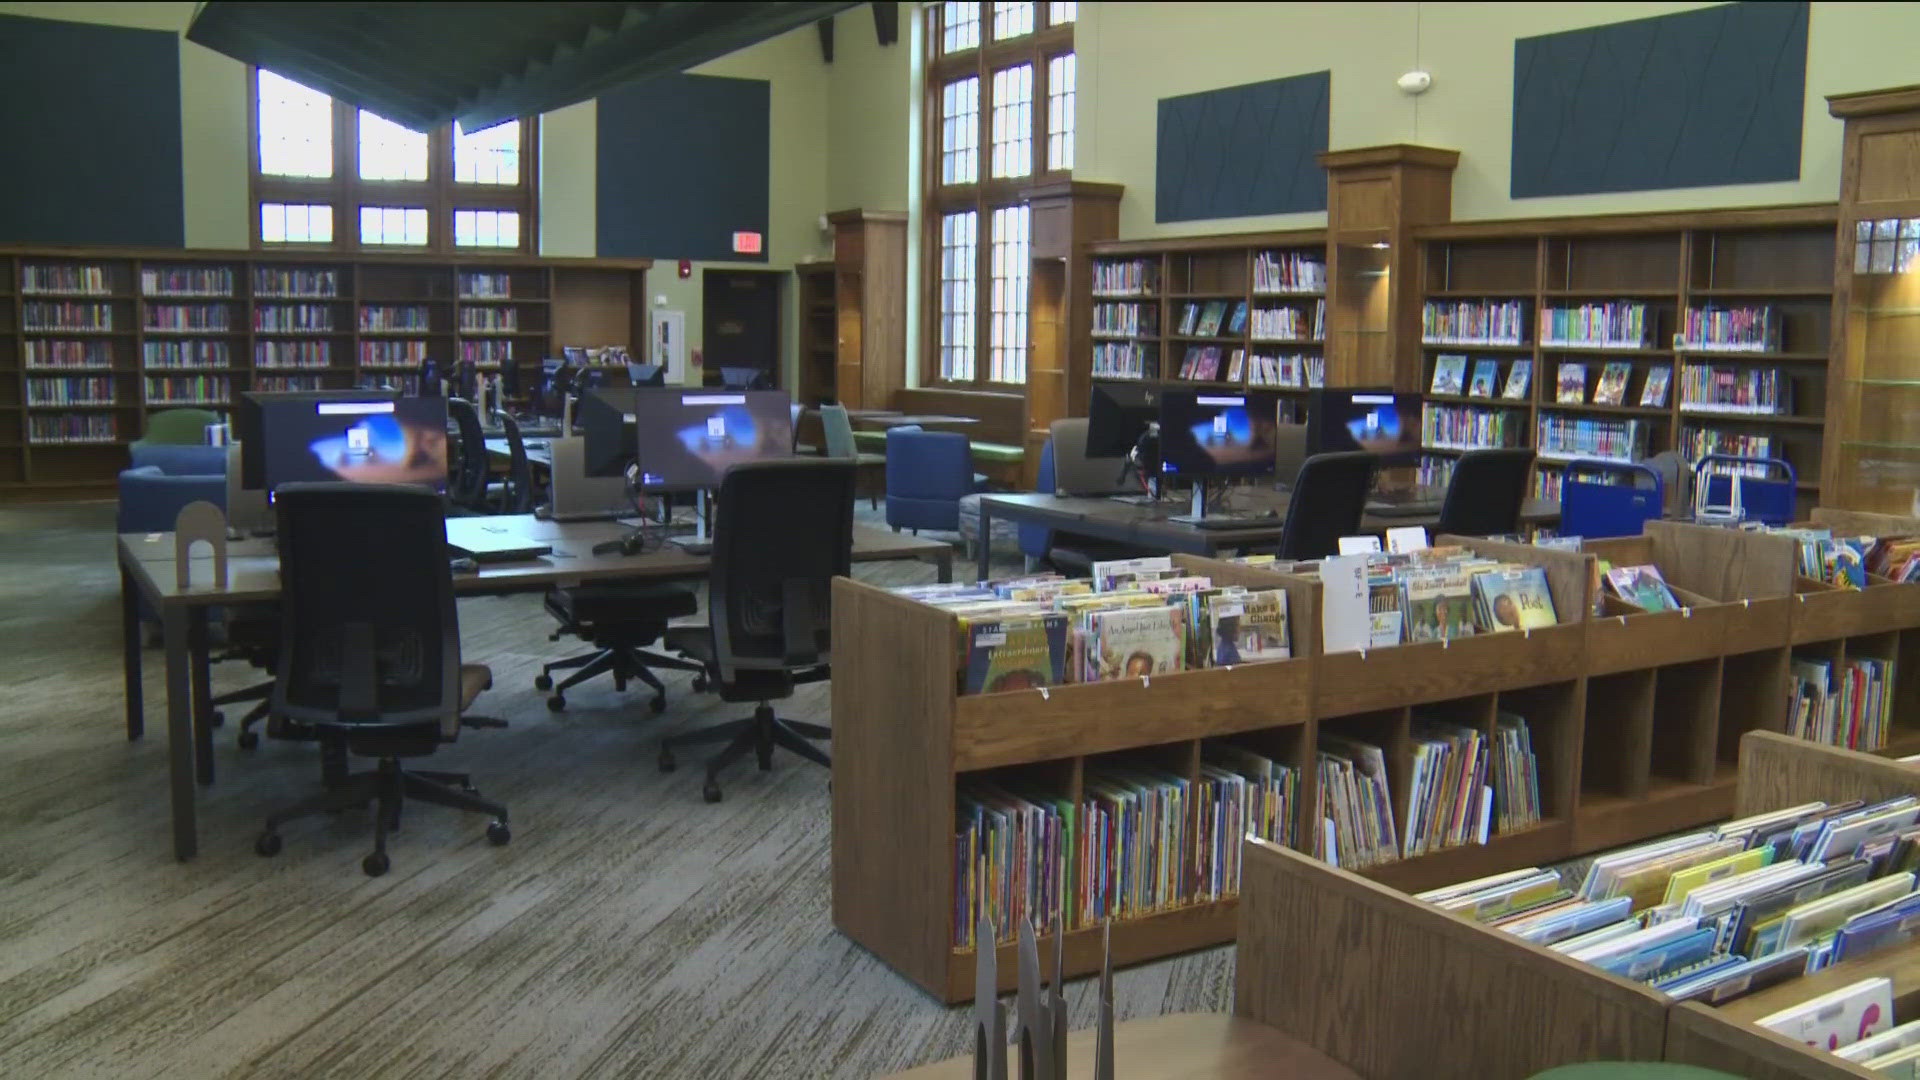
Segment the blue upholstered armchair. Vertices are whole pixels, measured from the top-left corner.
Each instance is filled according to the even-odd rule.
[[[930,432],[911,425],[890,429],[886,437],[886,522],[895,529],[959,531],[960,499],[982,487],[973,470],[969,442],[965,435],[949,432]]]
[[[1018,525],[1018,545],[1030,569],[1038,562],[1047,558],[1053,544],[1053,530],[1046,526],[1022,523]],[[1054,443],[1050,436],[1043,446],[1039,461],[1035,492],[1050,494],[1056,491],[1054,460]]]
[[[119,475],[118,532],[163,532],[172,530],[180,509],[193,501],[208,501],[225,508],[227,490],[226,467],[228,448],[203,445],[165,444],[135,444],[131,449],[133,464]]]

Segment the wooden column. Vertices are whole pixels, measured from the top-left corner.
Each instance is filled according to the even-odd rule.
[[[1458,151],[1402,144],[1324,152],[1318,158],[1328,174],[1328,250],[1327,385],[1332,386],[1388,386],[1409,391],[1421,389],[1422,370],[1419,348],[1421,297],[1414,227],[1449,222],[1451,213],[1451,177],[1458,160]]]
[[[840,403],[851,409],[888,409],[894,392],[905,385],[906,265],[906,214],[854,209],[827,215],[834,230],[836,349],[836,389]]]
[[[1088,243],[1117,237],[1118,205],[1123,190],[1121,185],[1065,180],[1033,187],[1026,196],[1031,213],[1031,270],[1029,300],[1029,347],[1026,388],[1027,406],[1023,484],[1030,489],[1036,480],[1040,455],[1053,420],[1084,414],[1090,390],[1091,317]]]
[[[1920,85],[1827,97],[1830,113],[1844,121],[1842,170],[1838,213],[1820,504],[1881,513],[1911,514],[1920,503],[1920,258],[1910,254],[1920,241],[1908,227],[1920,212]]]

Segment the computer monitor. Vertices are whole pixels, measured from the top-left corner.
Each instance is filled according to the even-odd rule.
[[[576,407],[575,421],[582,429],[583,464],[586,476],[601,478],[622,476],[634,461],[637,446],[635,430],[638,388],[629,387],[600,387],[583,392]]]
[[[634,391],[638,460],[642,487],[654,491],[685,491],[718,488],[722,474],[731,465],[770,458],[786,458],[794,455],[789,396],[779,391],[725,391],[685,389],[644,389]]]
[[[397,401],[398,391],[376,388],[271,392],[253,391],[241,393],[234,413],[232,438],[241,444],[241,485],[244,490],[266,490],[266,475],[267,431],[278,427],[287,417],[309,412],[315,404],[327,402]]]
[[[764,388],[767,384],[766,374],[762,369],[755,367],[739,367],[729,366],[720,368],[722,386],[727,389],[738,390],[750,390]]]
[[[444,493],[448,472],[447,406],[445,398],[409,397],[378,393],[362,393],[350,399],[316,400],[286,400],[262,404],[261,464],[263,485],[270,493],[285,483],[316,481],[420,484]]]
[[[1417,393],[1399,393],[1386,388],[1321,388],[1311,391],[1308,414],[1308,449],[1311,454],[1361,450],[1379,455],[1382,465],[1414,465],[1421,456],[1421,420],[1422,396]]]
[[[1124,458],[1138,443],[1140,435],[1159,418],[1158,392],[1155,388],[1138,384],[1104,382],[1093,385],[1089,402],[1086,456],[1093,458]]]
[[[1275,431],[1279,402],[1277,392],[1257,390],[1221,391],[1170,388],[1160,391],[1160,439],[1162,475],[1202,478],[1270,475],[1274,471],[1276,459]]]

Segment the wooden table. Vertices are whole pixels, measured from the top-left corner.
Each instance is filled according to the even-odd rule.
[[[1115,1024],[1115,1076],[1125,1080],[1272,1080],[1359,1080],[1359,1074],[1297,1040],[1265,1024],[1241,1017],[1189,1013],[1139,1019]],[[888,1076],[885,1080],[973,1080],[971,1054]],[[1068,1078],[1092,1078],[1095,1031],[1088,1029],[1068,1034]],[[1019,1068],[1010,1061],[1009,1076],[1016,1075]]]
[[[1272,518],[1247,528],[1204,529],[1167,520],[1169,515],[1187,513],[1187,504],[1168,501],[1143,506],[1102,497],[1081,497],[1040,494],[986,495],[979,499],[978,551],[977,572],[982,581],[989,576],[993,519],[997,517],[1023,524],[1043,525],[1060,532],[1125,543],[1147,549],[1211,556],[1224,552],[1275,544],[1280,538],[1288,506],[1287,493],[1261,490],[1249,493],[1248,502],[1257,501],[1259,510],[1272,512]],[[1438,513],[1421,516],[1363,516],[1361,532],[1378,534],[1386,529],[1417,525],[1431,527],[1438,523]],[[1550,524],[1559,520],[1559,503],[1529,498],[1522,503],[1521,522],[1531,525]]]
[[[211,586],[214,562],[209,554],[190,560],[194,584],[181,588],[175,574],[175,537],[170,533],[121,533],[117,538],[123,624],[123,663],[127,737],[132,741],[144,736],[141,599],[160,615],[165,646],[168,749],[174,854],[185,861],[198,851],[194,787],[213,783],[212,717],[207,626],[211,607],[277,601],[280,594],[278,553],[271,539],[246,539],[229,543],[229,580],[225,589]],[[477,595],[543,592],[549,587],[590,581],[699,579],[707,576],[711,556],[691,554],[671,543],[635,556],[593,553],[594,544],[624,536],[629,529],[616,521],[551,522],[523,514],[448,519],[448,538],[456,542],[462,534],[507,529],[520,538],[552,546],[552,555],[522,562],[482,564],[476,572],[454,574],[455,594]],[[933,561],[941,582],[951,581],[953,548],[946,543],[858,524],[853,528],[853,562],[911,559]]]

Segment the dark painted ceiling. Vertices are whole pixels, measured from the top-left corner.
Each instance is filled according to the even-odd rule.
[[[202,4],[186,36],[191,41],[279,74],[417,130],[454,119],[470,130],[583,101],[612,86],[663,73],[678,72],[857,5],[849,2],[385,2],[211,2]]]

